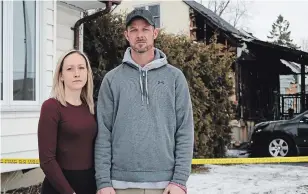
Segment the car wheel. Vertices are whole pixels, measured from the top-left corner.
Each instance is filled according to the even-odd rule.
[[[285,157],[294,155],[294,151],[295,149],[293,144],[289,139],[289,138],[283,136],[279,136],[277,137],[271,138],[268,145],[268,150],[267,152],[270,157]]]

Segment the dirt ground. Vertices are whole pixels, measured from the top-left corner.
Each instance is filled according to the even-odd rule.
[[[16,190],[7,191],[6,193],[13,194],[40,194],[41,184],[40,182],[40,184],[31,186],[29,187],[16,189]]]

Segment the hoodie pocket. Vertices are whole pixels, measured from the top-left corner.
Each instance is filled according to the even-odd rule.
[[[140,118],[121,126],[121,128],[117,128],[115,136],[113,143],[113,165],[114,169],[128,171],[160,171],[171,170],[174,166],[174,144],[175,146],[173,131],[174,131],[173,127],[172,127],[167,124],[161,124],[148,113],[144,113]]]

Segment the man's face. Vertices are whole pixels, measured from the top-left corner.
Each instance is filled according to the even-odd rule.
[[[154,41],[156,38],[158,34],[158,30],[149,24],[146,20],[137,18],[139,19],[134,19],[127,28],[125,32],[125,36],[133,50],[139,53],[144,53],[154,47]]]

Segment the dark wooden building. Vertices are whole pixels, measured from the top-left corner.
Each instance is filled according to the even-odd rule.
[[[308,109],[308,98],[306,92],[305,85],[305,65],[308,66],[308,53],[301,51],[277,45],[264,41],[260,40],[248,33],[237,29],[210,10],[195,1],[184,1],[190,8],[190,13],[191,23],[190,27],[191,31],[190,36],[193,40],[208,43],[214,34],[218,34],[218,42],[225,45],[230,50],[237,54],[237,60],[232,64],[235,74],[235,84],[236,100],[238,101],[237,114],[237,119],[244,121],[252,121],[255,123],[266,120],[274,120],[286,118],[286,109],[284,101],[291,98],[298,103],[300,108],[295,110],[296,114]],[[291,95],[285,94],[280,94],[280,75],[290,75],[296,73],[288,66],[280,61],[283,60],[299,64],[301,79],[301,86],[300,92]]]

